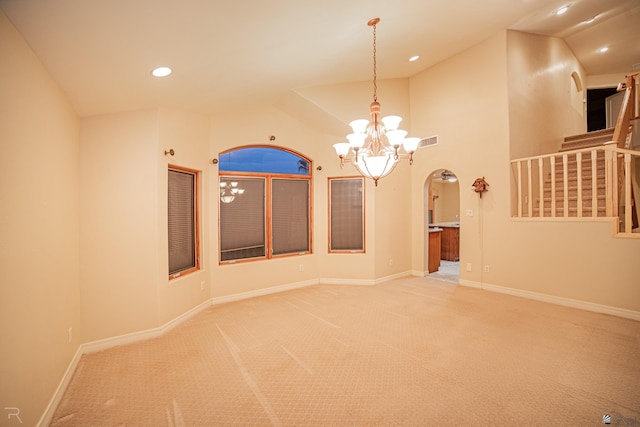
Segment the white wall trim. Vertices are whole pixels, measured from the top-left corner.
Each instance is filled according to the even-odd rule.
[[[372,286],[376,285],[399,278],[413,275],[411,270],[406,271],[383,277],[376,279],[349,279],[327,278],[322,278],[318,280],[320,284],[347,285],[359,285]]]
[[[296,282],[289,284],[282,285],[245,292],[212,298],[212,305],[216,305],[245,299],[260,296],[276,293],[299,288],[315,285],[319,283],[319,279],[312,279],[306,281]]]
[[[82,356],[82,346],[80,345],[75,353],[55,391],[37,425],[40,427],[49,426],[52,420],[54,414],[77,368]]]
[[[563,297],[545,294],[484,283],[477,282],[460,279],[459,282],[460,285],[472,287],[493,292],[501,293],[535,300],[589,311],[607,314],[630,319],[640,321],[640,312],[622,308],[615,307],[589,302]]]
[[[159,327],[130,333],[86,343],[81,345],[82,354],[87,354],[111,348],[161,336],[175,327],[204,310],[212,305],[211,299],[208,299],[179,316]]]
[[[458,283],[461,285],[475,288],[482,289],[482,283],[479,282],[462,279],[459,279]]]
[[[327,278],[319,278],[319,284],[341,285],[368,286],[372,286],[376,284],[376,279],[349,279]]]

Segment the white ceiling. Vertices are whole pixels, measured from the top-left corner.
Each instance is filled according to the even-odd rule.
[[[81,116],[160,106],[212,113],[249,103],[274,102],[292,89],[318,85],[370,80],[372,76],[372,30],[366,24],[370,18],[381,17],[378,29],[378,79],[408,77],[506,28],[565,38],[590,75],[631,72],[634,64],[640,64],[640,0],[306,0],[154,0],[0,0],[0,7],[20,32],[58,83]],[[166,64],[175,70],[171,76],[161,79],[149,76],[152,68]],[[552,12],[567,2],[572,3],[567,14],[556,16]],[[598,54],[597,49],[604,45],[611,47],[606,54]],[[581,22],[596,15],[594,24],[586,25]],[[408,57],[420,54],[419,61],[409,63]]]

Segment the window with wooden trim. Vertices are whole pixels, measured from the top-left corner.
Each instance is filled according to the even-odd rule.
[[[169,165],[168,176],[168,242],[169,280],[196,270],[200,269],[199,220],[199,172],[194,170]]]
[[[219,216],[220,262],[233,262],[241,260],[269,259],[276,257],[311,253],[311,161],[300,154],[284,148],[269,146],[250,146],[236,148],[219,154]]]
[[[365,251],[365,241],[364,190],[364,177],[354,178],[329,178],[329,252],[338,252],[361,253]]]

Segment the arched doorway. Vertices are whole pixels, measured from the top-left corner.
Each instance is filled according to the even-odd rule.
[[[459,282],[460,268],[459,240],[460,232],[460,187],[455,173],[448,169],[437,169],[426,178],[424,187],[425,237],[425,259],[426,273],[430,277],[455,283]]]

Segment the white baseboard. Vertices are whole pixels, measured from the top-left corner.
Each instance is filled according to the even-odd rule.
[[[159,327],[109,338],[81,344],[78,348],[40,420],[38,426],[47,426],[51,423],[53,416],[80,361],[82,355],[91,353],[122,345],[128,344],[160,336],[171,330],[176,326],[194,316],[205,309],[211,306],[212,302],[208,299],[202,303]]]
[[[41,427],[49,426],[52,420],[54,414],[73,376],[82,356],[82,346],[80,345],[76,351],[61,380],[44,412],[37,425],[38,427],[43,426]]]
[[[161,336],[176,326],[194,316],[212,305],[212,301],[208,299],[197,306],[159,327],[121,335],[105,339],[98,340],[86,343],[81,345],[82,354],[87,354],[118,346],[129,344]]]
[[[375,284],[380,284],[389,281],[404,277],[411,276],[413,271],[409,270],[407,271],[398,273],[380,278],[375,280]]]
[[[380,278],[376,279],[349,279],[327,278],[322,278],[318,280],[320,284],[347,285],[352,285],[359,286],[357,285],[371,286],[383,283],[395,279],[412,275],[412,270],[398,273]]]
[[[245,299],[260,296],[276,293],[299,288],[315,285],[319,283],[319,279],[314,279],[310,280],[304,281],[261,289],[224,296],[211,298],[212,304],[216,305]]]
[[[319,278],[319,284],[343,285],[352,285],[357,286],[361,285],[368,286],[372,286],[376,284],[376,280],[372,279],[349,279],[327,278]]]
[[[465,286],[476,288],[493,292],[501,293],[535,300],[595,312],[602,313],[630,319],[640,321],[640,312],[626,309],[572,299],[564,297],[556,296],[518,289],[511,288],[490,284],[471,281],[460,279],[459,284]]]
[[[458,283],[461,285],[465,286],[470,287],[481,289],[482,287],[482,283],[468,280],[463,279],[459,279]]]

